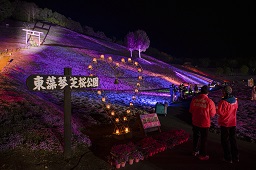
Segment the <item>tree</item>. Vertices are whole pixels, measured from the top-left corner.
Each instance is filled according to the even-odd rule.
[[[249,67],[245,65],[242,65],[240,69],[240,72],[245,75],[247,75],[249,70]]]
[[[135,33],[136,39],[136,50],[140,51],[139,52],[139,58],[141,58],[141,52],[145,52],[149,46],[150,45],[150,41],[145,31],[141,30],[137,30]]]
[[[198,59],[200,66],[207,68],[209,65],[211,61],[210,58],[200,58]]]
[[[130,56],[132,57],[132,53],[136,48],[136,38],[134,33],[133,32],[129,32],[126,36],[124,41],[125,45],[130,52]]]
[[[14,4],[15,10],[13,12],[13,16],[12,14],[13,18],[14,18],[18,20],[29,22],[31,22],[31,18],[33,22],[35,20],[37,15],[38,15],[39,10],[36,4],[32,2],[20,1],[15,1]]]
[[[249,62],[249,66],[252,71],[253,75],[254,74],[256,67],[256,60],[255,59],[251,59]]]
[[[7,18],[11,16],[13,11],[12,5],[10,1],[8,0],[0,0],[0,21],[2,21]]]

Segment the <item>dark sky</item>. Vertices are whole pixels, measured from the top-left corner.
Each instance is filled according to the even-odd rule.
[[[196,2],[191,0],[184,1],[182,0],[93,0],[73,0],[68,2],[60,0],[33,0],[41,9],[46,7],[66,16],[85,25],[92,27],[96,31],[102,31],[110,38],[115,37],[122,40],[129,31],[134,31],[141,29],[146,32],[150,40],[150,46],[167,53],[176,57],[186,57],[190,58],[205,57],[247,57],[256,56],[255,47],[256,30],[255,25],[255,6],[253,1],[241,0],[242,1],[216,0],[209,0]]]

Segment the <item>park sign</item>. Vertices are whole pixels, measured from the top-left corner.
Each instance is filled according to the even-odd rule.
[[[66,159],[70,159],[71,155],[71,140],[72,134],[71,127],[71,91],[75,89],[94,88],[98,87],[99,83],[99,81],[98,77],[94,76],[73,76],[72,73],[72,69],[70,68],[64,68],[64,75],[31,75],[27,78],[26,83],[27,86],[29,90],[35,91],[52,90],[63,90],[64,92],[64,156]]]
[[[99,83],[99,81],[98,77],[94,76],[83,76],[57,75],[30,75],[27,79],[26,83],[29,90],[37,91],[48,90],[64,90],[68,88],[72,90],[73,89],[90,88],[94,88],[98,87]]]

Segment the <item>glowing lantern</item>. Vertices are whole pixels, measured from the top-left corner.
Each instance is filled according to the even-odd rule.
[[[111,111],[111,115],[114,116],[115,114],[115,112],[113,111]]]
[[[135,89],[135,93],[138,93],[138,89]]]
[[[120,133],[119,129],[116,129],[115,133],[118,134]]]
[[[132,61],[131,58],[128,58],[128,62],[131,62]]]
[[[125,59],[123,57],[121,60],[122,63],[125,63]]]
[[[93,76],[92,72],[90,75],[89,73],[89,76]]]
[[[106,107],[108,109],[110,109],[110,104],[107,104]]]
[[[142,76],[139,76],[138,79],[141,80],[142,80]]]
[[[136,98],[136,96],[132,96],[132,99],[135,100]]]
[[[130,106],[133,106],[133,104],[134,103],[130,102]]]
[[[91,64],[90,66],[89,64],[88,69],[92,70],[92,68],[93,68]]]
[[[102,97],[102,102],[105,102],[106,101],[105,97]]]
[[[136,65],[134,66],[138,66],[138,62],[133,63]]]
[[[125,133],[128,133],[129,132],[129,128],[127,127],[125,127]]]
[[[108,61],[112,62],[112,57],[110,57],[112,56],[108,57]]]
[[[104,55],[102,55],[104,54],[100,55],[100,59],[103,59],[104,61]]]
[[[102,94],[100,90],[98,90],[97,93],[99,95],[101,95]]]
[[[114,120],[118,123],[119,122],[119,118],[117,118]]]
[[[135,84],[137,85],[138,88],[140,85],[140,83]]]
[[[129,108],[126,112],[127,112],[128,115],[130,112]]]
[[[119,63],[116,63],[116,67],[119,67]]]
[[[143,70],[140,68],[138,68],[138,72],[141,72]]]
[[[127,117],[123,117],[123,120],[126,121],[127,121]]]
[[[93,58],[93,62],[96,63],[97,63],[97,59],[95,58]]]

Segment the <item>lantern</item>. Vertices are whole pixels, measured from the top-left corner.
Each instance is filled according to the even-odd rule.
[[[141,80],[142,80],[142,76],[139,76],[138,79]]]
[[[122,63],[125,63],[125,59],[123,57],[121,60]]]
[[[127,121],[127,117],[123,117],[123,120],[126,121]]]
[[[120,134],[120,133],[119,129],[116,129],[115,132],[116,134]]]
[[[119,122],[119,118],[116,118],[115,120],[118,124]]]
[[[128,58],[128,62],[131,62],[132,61],[131,58]]]
[[[128,115],[131,111],[129,109],[125,112],[127,112]]]
[[[101,91],[99,89],[97,92],[98,95],[101,95]]]
[[[104,54],[100,55],[100,59],[103,59],[104,61],[104,55],[102,55]]]
[[[110,109],[110,104],[107,104],[106,107],[108,109]]]
[[[96,63],[97,63],[97,59],[95,58],[93,58],[93,62]]]
[[[113,111],[111,111],[111,115],[114,116],[115,114],[115,112]]]
[[[125,133],[128,133],[129,132],[129,128],[127,127],[125,127]]]
[[[92,68],[93,68],[91,64],[90,66],[89,64],[88,69],[92,70]]]
[[[138,62],[134,62],[135,66],[138,66]]]
[[[102,97],[102,102],[105,102],[106,101],[105,97]]]

